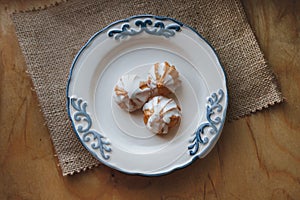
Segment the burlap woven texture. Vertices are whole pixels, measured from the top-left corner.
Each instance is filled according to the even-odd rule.
[[[238,0],[166,0],[162,1],[132,0],[121,1],[117,0],[73,0],[42,10],[20,13],[16,13],[12,16],[16,27],[16,31],[22,51],[24,55],[40,104],[43,113],[53,141],[63,175],[71,174],[90,168],[99,164],[80,143],[71,128],[71,124],[68,118],[66,110],[66,84],[70,66],[75,55],[84,43],[96,32],[114,21],[138,14],[151,14],[172,17],[195,28],[200,33],[215,47],[227,74],[229,95],[229,102],[228,119],[235,119],[283,100],[270,68],[266,64],[253,33],[247,21],[243,8]]]

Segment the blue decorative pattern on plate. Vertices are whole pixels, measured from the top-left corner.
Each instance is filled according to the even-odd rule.
[[[171,18],[148,15],[141,15],[118,21],[111,24],[98,32],[83,46],[74,59],[70,72],[67,88],[67,110],[75,132],[79,140],[91,154],[103,164],[126,173],[150,176],[157,176],[172,172],[173,170],[187,166],[194,160],[206,156],[214,146],[218,139],[225,121],[228,99],[225,74],[217,56],[215,52],[208,42],[192,28]],[[147,77],[147,73],[153,64],[164,62],[165,60],[175,66],[181,77],[182,85],[176,92],[176,99],[182,110],[182,114],[180,126],[170,131],[167,135],[157,136],[147,129],[143,121],[141,110],[131,114],[119,108],[113,100],[112,95],[115,84],[122,75],[130,73],[143,77]]]
[[[181,30],[181,25],[179,25],[175,24],[166,26],[163,22],[159,21],[154,23],[151,19],[147,19],[143,21],[139,20],[135,21],[135,26],[141,28],[137,29],[133,29],[128,23],[124,23],[121,30],[112,30],[108,32],[108,36],[112,38],[116,34],[115,38],[116,40],[120,39],[124,39],[128,37],[128,36],[132,36],[137,35],[143,32],[145,32],[149,34],[159,36],[163,36],[167,38],[171,37],[175,35],[175,31],[177,32]]]
[[[222,89],[221,88],[218,92],[219,96],[218,97],[216,93],[213,93],[208,99],[209,105],[207,105],[206,112],[206,116],[207,122],[203,122],[199,127],[194,134],[195,135],[193,139],[189,141],[192,143],[188,148],[190,151],[190,155],[195,155],[199,149],[199,145],[204,145],[208,143],[209,141],[208,137],[204,135],[209,133],[203,131],[206,129],[210,129],[209,132],[211,134],[215,134],[219,133],[220,129],[220,128],[216,127],[220,124],[225,122],[219,117],[215,117],[217,118],[212,119],[212,115],[214,115],[215,111],[219,113],[223,111],[223,106],[219,102],[223,99],[224,93]],[[203,138],[201,134],[205,136]]]
[[[111,152],[111,148],[109,146],[110,144],[107,139],[100,134],[94,130],[90,130],[90,129],[92,125],[92,121],[90,115],[86,112],[87,102],[83,102],[82,99],[72,98],[71,99],[71,105],[75,110],[73,117],[74,121],[79,123],[79,124],[76,129],[78,133],[82,134],[83,141],[86,146],[88,146],[88,144],[91,140],[91,137],[93,141],[90,145],[91,149],[98,150],[98,148],[100,152],[102,157],[106,160],[110,158],[110,156],[104,153],[107,152]],[[83,125],[79,122],[86,122],[86,126],[84,129]]]

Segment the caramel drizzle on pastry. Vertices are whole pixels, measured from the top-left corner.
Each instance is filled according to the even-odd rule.
[[[135,102],[131,99],[128,97],[128,92],[124,90],[124,89],[117,86],[116,85],[115,89],[114,89],[117,95],[121,95],[124,96],[129,99],[131,105],[136,106],[137,106],[136,102]],[[126,103],[120,103],[119,105],[122,107],[126,107],[125,104]],[[140,99],[136,99],[137,101],[142,102]]]
[[[117,95],[119,95],[128,96],[128,92],[124,90],[124,89],[117,86],[115,86],[114,90]]]
[[[162,119],[164,114],[171,111],[176,110],[176,109],[180,110],[182,109],[178,106],[172,108],[168,110],[167,109],[164,113],[163,111],[168,104],[172,101],[174,100],[170,99],[164,106],[163,108],[162,106],[160,113],[159,112],[160,119]],[[149,117],[154,113],[154,109],[146,109],[148,110],[144,110],[144,123],[147,124]],[[171,119],[169,125],[172,126],[176,125],[178,122],[179,119],[180,121],[180,116],[174,116],[174,115],[170,117]],[[159,97],[157,100],[158,105],[159,104],[161,100]]]
[[[148,85],[146,81],[142,81],[143,82],[140,82],[139,87],[142,91],[143,90],[149,87],[148,86]]]
[[[152,109],[153,110],[146,109],[148,110],[144,110],[144,119],[143,119],[145,124],[149,123],[148,122],[149,117],[153,114],[154,110]]]
[[[160,114],[160,118],[163,118],[163,115],[166,113],[177,109],[181,111],[181,108],[178,106],[172,108],[168,110],[167,109],[164,113],[163,111],[168,104],[172,101],[174,100],[170,99],[162,108],[159,114]],[[175,126],[176,123],[175,123],[180,117],[178,116],[174,116],[174,115],[170,117],[171,119],[169,124],[171,127],[173,122]],[[161,100],[159,99],[158,99],[159,101]],[[174,121],[175,120],[176,120],[175,122]]]
[[[157,87],[160,88],[164,86],[164,81],[167,75],[170,74],[170,75],[174,80],[178,78],[179,77],[179,73],[177,72],[175,67],[174,65],[170,66],[171,65],[167,62],[164,62],[165,66],[164,67],[164,71],[162,75],[160,75],[158,69],[159,69],[159,65],[161,64],[157,63],[154,65],[155,73],[155,77],[157,81]]]
[[[168,126],[173,127],[177,125],[178,124],[180,123],[178,122],[182,119],[178,116],[171,116],[170,119],[171,119],[169,124],[168,125]]]

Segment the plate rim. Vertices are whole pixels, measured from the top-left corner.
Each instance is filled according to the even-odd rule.
[[[221,64],[219,56],[215,49],[206,38],[203,37],[196,29],[171,17],[154,15],[148,14],[140,14],[138,15],[134,15],[127,18],[118,20],[111,23],[98,31],[91,36],[88,40],[80,49],[75,56],[73,60],[69,71],[66,88],[66,97],[67,99],[66,104],[68,117],[71,122],[72,128],[80,142],[89,153],[98,161],[107,166],[111,168],[130,175],[138,175],[151,177],[156,176],[162,176],[171,173],[176,170],[182,169],[188,166],[192,163],[199,158],[205,157],[214,147],[218,141],[226,121],[226,117],[229,99],[228,93],[227,80],[227,75],[222,64]],[[208,149],[204,151],[199,154],[191,155],[192,159],[183,164],[179,166],[176,166],[166,171],[152,174],[150,174],[139,172],[132,172],[124,170],[116,166],[111,165],[109,162],[105,162],[99,159],[97,155],[96,155],[91,151],[89,149],[79,136],[79,134],[76,129],[76,127],[72,119],[70,111],[71,98],[69,95],[69,89],[72,78],[73,70],[78,59],[82,53],[90,44],[97,36],[109,29],[115,25],[122,23],[127,22],[134,19],[138,19],[139,18],[151,18],[162,21],[167,20],[171,21],[181,26],[181,27],[185,27],[189,29],[193,32],[205,42],[211,49],[216,57],[217,64],[218,64],[224,77],[224,88],[226,89],[226,93],[223,94],[225,98],[222,122],[217,133],[216,132],[217,136],[213,138],[212,144],[212,148]]]

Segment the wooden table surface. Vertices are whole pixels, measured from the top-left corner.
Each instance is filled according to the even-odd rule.
[[[204,159],[198,160],[188,167],[160,177],[146,177],[127,175],[103,166],[76,175],[63,177],[57,163],[48,131],[38,105],[38,101],[30,78],[26,73],[26,66],[17,41],[13,24],[8,14],[16,10],[28,9],[34,6],[38,7],[56,0],[0,0],[0,120],[2,124],[0,128],[0,199],[149,199],[166,199],[170,200],[197,199],[247,199],[251,200],[266,199],[300,199],[300,47],[300,1],[262,0],[242,0],[250,23],[257,37],[265,56],[276,75],[286,99],[285,103],[277,105],[236,121],[226,124],[221,137],[213,151]]]

